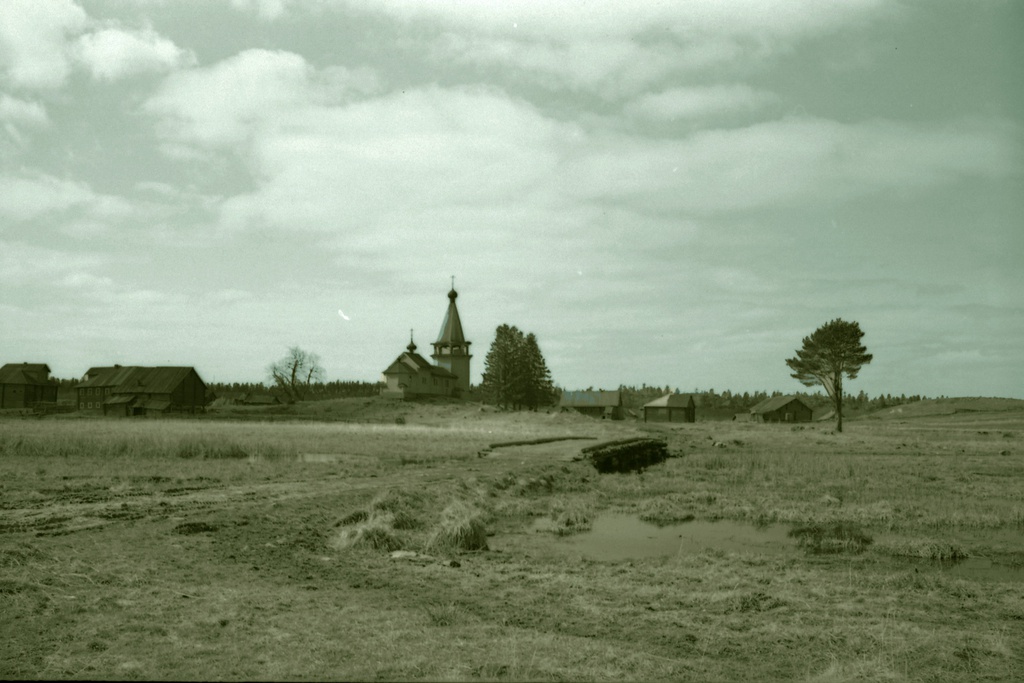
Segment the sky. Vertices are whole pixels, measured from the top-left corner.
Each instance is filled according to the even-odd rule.
[[[802,391],[784,362],[818,326],[836,318],[859,323],[873,361],[844,387],[851,392],[1024,398],[1024,87],[1024,4],[1017,2],[754,0],[577,0],[1,0],[0,5],[0,362],[46,362],[58,378],[79,377],[96,364],[193,365],[207,382],[264,382],[267,366],[296,345],[320,356],[328,380],[375,381],[413,336],[427,355],[444,318],[453,275],[477,384],[497,325],[535,333],[556,384],[569,390],[646,384],[691,390]]]

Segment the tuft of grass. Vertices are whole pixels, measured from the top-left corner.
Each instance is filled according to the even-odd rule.
[[[350,526],[365,521],[369,518],[369,513],[365,510],[359,509],[361,510],[356,510],[342,517],[336,524],[336,526]]]
[[[550,516],[554,523],[552,531],[558,535],[569,535],[587,531],[592,528],[594,515],[592,507],[579,499],[571,499],[559,498],[551,501]]]
[[[463,501],[454,501],[447,506],[442,513],[440,522],[431,535],[426,545],[430,551],[461,550],[471,551],[488,549],[487,536],[485,521],[486,515],[479,509]]]
[[[403,538],[395,531],[393,514],[374,514],[367,519],[353,526],[345,527],[328,542],[331,547],[341,550],[358,547],[365,547],[388,552],[402,549],[405,544]]]
[[[457,622],[460,614],[459,606],[452,601],[447,603],[432,603],[424,605],[424,609],[430,622],[435,626],[440,626],[444,627],[453,625]]]
[[[818,554],[857,553],[862,552],[873,540],[859,525],[844,521],[833,521],[829,522],[818,522],[802,525],[789,530],[789,536],[797,539],[798,546],[809,552]]]
[[[880,549],[894,556],[945,561],[956,561],[966,559],[970,556],[969,552],[959,544],[924,538],[887,542],[881,545]]]
[[[646,499],[640,502],[638,506],[640,519],[646,521],[663,525],[691,521],[696,517],[689,507],[689,498],[677,493],[673,493],[655,498]]]
[[[388,488],[377,495],[370,503],[368,512],[371,517],[376,513],[390,513],[393,518],[393,525],[395,529],[410,530],[423,527],[422,519],[427,501],[425,496],[422,492],[406,489]]]

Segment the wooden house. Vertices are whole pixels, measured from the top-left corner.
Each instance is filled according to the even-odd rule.
[[[34,407],[38,404],[57,404],[58,383],[50,377],[50,368],[44,363],[13,363],[0,366],[0,409],[24,409]]]
[[[799,397],[794,395],[787,395],[769,398],[759,403],[750,409],[751,420],[758,422],[811,422],[814,411]]]
[[[692,394],[674,394],[670,393],[643,405],[643,418],[645,422],[663,421],[668,422],[682,422],[691,423],[695,422],[696,404]]]
[[[79,410],[114,416],[135,416],[192,413],[203,412],[206,402],[206,386],[194,368],[178,366],[168,367],[114,366],[110,367],[91,368],[77,388]]]
[[[559,405],[560,410],[571,410],[586,415],[603,419],[622,420],[625,415],[621,391],[569,391],[563,392]]]

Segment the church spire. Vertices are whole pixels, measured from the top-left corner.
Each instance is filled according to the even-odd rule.
[[[444,318],[438,338],[434,345],[455,345],[468,344],[465,339],[456,303],[458,295],[454,287],[454,276],[452,276],[453,287],[448,294],[449,304],[448,309]]]
[[[469,349],[470,343],[465,338],[456,302],[458,295],[454,287],[454,276],[452,276],[452,288],[448,294],[449,304],[437,340],[433,343],[434,351],[432,357],[437,365],[445,368],[457,376],[457,386],[461,392],[468,392],[470,387],[470,361],[471,357]]]

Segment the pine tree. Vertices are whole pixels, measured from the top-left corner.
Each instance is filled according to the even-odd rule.
[[[864,334],[857,323],[836,319],[819,327],[813,334],[804,338],[802,348],[797,350],[795,357],[785,361],[793,372],[791,376],[807,386],[822,385],[832,399],[836,414],[838,432],[842,432],[843,377],[856,378],[862,366],[871,362],[872,356],[860,341]]]
[[[487,400],[500,407],[518,410],[524,407],[534,409],[551,401],[554,395],[553,382],[534,334],[525,335],[517,327],[504,324],[496,329],[495,338],[487,354],[481,387]]]
[[[550,373],[539,347],[536,337],[532,332],[525,336],[523,351],[525,375],[524,390],[522,400],[523,405],[532,410],[551,401],[553,394],[553,384]]]

